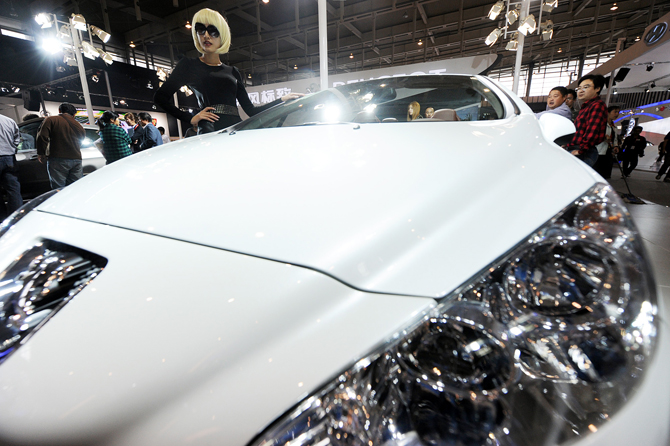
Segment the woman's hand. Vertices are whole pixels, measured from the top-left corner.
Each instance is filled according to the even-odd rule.
[[[206,107],[193,117],[190,122],[193,126],[197,126],[200,120],[205,120],[211,122],[216,122],[219,118],[215,113],[210,112],[216,108],[212,107]]]
[[[290,100],[294,100],[302,97],[305,96],[304,94],[300,93],[289,93],[289,94],[282,96],[281,99],[284,102],[286,102]]]

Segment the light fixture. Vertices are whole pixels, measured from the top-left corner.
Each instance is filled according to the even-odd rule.
[[[640,41],[640,36],[636,36],[635,41],[635,42]]]
[[[519,10],[517,9],[511,9],[506,15],[506,19],[508,24],[512,24],[516,22],[516,21],[519,17]]]
[[[119,102],[115,100],[114,102],[113,100],[113,104],[116,106],[120,105],[119,104]]]
[[[498,0],[492,7],[487,17],[491,20],[495,20],[502,11],[505,6],[504,2],[502,0]]]
[[[96,83],[99,82],[99,79],[98,75],[95,74],[91,76],[91,80]]]
[[[618,93],[617,89],[614,89],[613,91],[613,95],[617,95]]]
[[[155,104],[153,106],[152,104],[152,109],[155,110],[157,110],[157,108]]]
[[[417,44],[420,46],[424,44],[423,43],[421,39],[420,39]]]
[[[43,40],[42,44],[42,48],[46,51],[52,54],[54,54],[60,52],[63,48],[62,43],[59,39],[53,38],[47,38]]]
[[[101,59],[108,65],[111,65],[113,62],[113,57],[108,53],[100,49],[95,48],[97,49],[96,50]]]
[[[352,54],[351,52],[349,58],[352,59],[354,58],[353,52]]]
[[[252,74],[250,73],[246,76],[250,79],[252,78]]]
[[[187,21],[185,25],[185,26],[187,29],[191,29],[192,27],[190,23],[190,21]]]
[[[536,22],[535,18],[533,14],[531,14],[523,20],[519,26],[518,31],[522,33],[525,36],[532,33],[536,30]]]
[[[13,86],[12,88],[11,86],[12,91],[15,93],[19,93],[21,91],[20,87]]]
[[[540,25],[540,29],[542,30],[542,40],[545,41],[551,40],[553,36],[553,22],[554,21],[548,20]]]
[[[651,63],[646,66],[646,70],[647,72],[652,71],[654,67],[654,63]]]
[[[650,88],[648,86],[646,87],[645,87],[644,91],[645,93],[649,93],[650,92]]]
[[[133,48],[137,47],[136,46],[132,40],[129,45],[129,47]]]
[[[87,26],[85,18],[80,14],[73,14],[70,18],[70,24],[76,29],[84,31],[87,30]]]
[[[56,67],[56,71],[60,73],[65,72],[66,70],[65,66],[59,65]]]
[[[122,99],[118,102],[122,105],[126,105],[126,101]]]
[[[97,58],[99,54],[96,48],[94,47],[89,43],[85,41],[81,42],[84,55],[86,57],[93,60]]]
[[[655,82],[653,80],[650,84],[651,89],[652,88],[655,88],[656,86]]]
[[[103,30],[95,26],[91,25],[90,28],[91,32],[92,32],[101,39],[104,43],[108,42],[111,36],[110,34]]]
[[[146,88],[151,89],[153,89],[153,85],[150,80],[149,82],[148,80],[148,84],[147,82]]]
[[[405,11],[403,14],[402,18],[404,19],[408,19],[409,17],[407,12]]]
[[[294,65],[294,70],[297,70],[298,69],[297,65]]]
[[[558,0],[545,0],[542,5],[542,11],[545,12],[549,13],[553,11],[558,5]]]
[[[157,77],[160,79],[158,80],[165,81],[167,78],[167,74],[164,69],[159,67],[156,71],[157,73]]]
[[[618,7],[616,3],[613,3],[612,7],[609,9],[613,11],[618,9]]]
[[[63,59],[63,61],[66,65],[71,66],[77,66],[77,63],[75,55],[73,51],[69,49],[67,51],[66,49]]]
[[[485,41],[485,43],[489,46],[491,46],[496,43],[503,31],[501,28],[496,28],[489,34]]]
[[[52,23],[50,18],[48,14],[44,13],[40,13],[35,16],[36,23],[37,22],[40,26],[41,24],[41,28],[48,28],[52,26]]]
[[[563,52],[562,48],[559,48],[557,51],[557,53],[562,53]]]
[[[507,44],[505,48],[507,50],[512,51],[516,51],[518,48],[518,40],[516,32],[515,34],[512,38]]]
[[[262,0],[264,4],[268,4],[269,2],[269,0]]]

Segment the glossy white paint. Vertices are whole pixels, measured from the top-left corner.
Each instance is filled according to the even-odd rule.
[[[443,296],[525,237],[595,183],[597,176],[572,156],[543,139],[538,121],[531,112],[500,121],[348,124],[246,131],[185,140],[123,160],[68,188],[39,208],[45,211],[316,268],[362,290],[428,296]],[[122,206],[109,206],[121,200]]]
[[[71,444],[177,445],[186,443],[242,445],[291,406],[363,356],[436,303],[433,299],[361,293],[317,272],[304,268],[34,211],[0,241],[1,269],[39,237],[59,240],[105,256],[110,260],[104,272],[0,367],[0,443],[12,439],[30,444],[60,443]]]

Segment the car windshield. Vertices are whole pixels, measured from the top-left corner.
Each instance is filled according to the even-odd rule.
[[[278,106],[257,115],[235,126],[234,131],[255,129],[325,124],[343,122],[372,123],[470,121],[502,119],[504,115],[504,108],[498,97],[484,84],[478,78],[470,76],[409,76],[409,77],[381,79],[354,83],[333,88]]]

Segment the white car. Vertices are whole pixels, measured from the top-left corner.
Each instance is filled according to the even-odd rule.
[[[667,445],[670,414],[667,307],[661,298],[639,235],[621,199],[596,173],[551,141],[575,129],[566,119],[550,115],[538,120],[523,102],[485,77],[448,75],[388,78],[345,85],[278,106],[219,133],[186,139],[123,159],[57,193],[32,201],[3,224],[0,240],[0,444],[300,446],[537,445]],[[407,120],[410,105],[437,110],[434,118]]]

